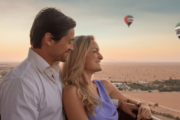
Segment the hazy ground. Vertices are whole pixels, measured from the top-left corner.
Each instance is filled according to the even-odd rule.
[[[122,92],[126,95],[132,96],[133,97],[142,99],[148,101],[155,103],[157,103],[164,106],[169,107],[173,109],[179,110],[180,112],[180,92],[151,92],[153,93],[145,92]]]
[[[167,80],[171,77],[173,79],[180,79],[180,63],[125,63],[113,62],[115,63],[109,62],[102,62],[101,65],[103,70],[102,71],[95,74],[95,78],[100,79],[104,79],[112,81],[129,81],[133,82],[138,81],[147,81],[163,80]]]
[[[0,62],[0,67],[14,67],[18,65],[20,63],[18,62]]]
[[[153,115],[156,117],[160,119],[161,120],[175,120],[170,118],[169,118],[161,116],[162,115]]]
[[[171,77],[173,79],[180,79],[180,63],[132,63],[108,62],[101,62],[102,70],[103,71],[95,73],[95,75],[94,75],[96,79],[104,79],[112,81],[132,81],[130,82],[139,81],[148,81],[163,80],[167,80]],[[0,67],[14,67],[20,63],[4,63],[0,62]]]
[[[180,117],[180,103],[179,105],[180,99],[180,92],[151,92],[153,93],[145,92],[124,92],[122,93],[128,96],[126,97],[131,97],[136,99],[143,100],[148,102],[148,104],[155,105],[152,103],[158,103],[158,107],[156,107],[150,106],[150,107],[153,111],[170,114],[176,117]]]
[[[102,62],[101,65],[103,70],[102,71],[95,74],[95,78],[98,79],[103,79],[113,81],[129,81],[133,82],[140,81],[147,81],[145,82],[158,80],[160,81],[163,80],[168,80],[169,78],[176,79],[180,79],[180,63],[123,63],[113,62],[115,63],[109,62]],[[180,93],[176,92],[151,92],[153,93],[145,92],[124,92],[124,94],[131,96],[134,98],[137,98],[145,100],[153,103],[157,103],[166,107],[180,111]],[[152,105],[151,109],[157,112],[165,113],[170,114],[176,117],[180,117],[180,112],[173,111],[169,109],[167,109],[160,107],[155,107],[155,109]],[[171,120],[171,119],[161,116],[161,119],[166,120]],[[155,116],[159,117],[159,114]]]
[[[8,72],[14,67],[18,65],[20,63],[14,62],[15,63],[11,62],[0,62],[0,73],[4,71]],[[0,74],[0,83],[3,78]]]
[[[180,79],[180,63],[125,63],[113,62],[115,63],[109,62],[102,62],[101,65],[103,70],[101,72],[95,73],[94,77],[96,78],[94,79],[103,79],[113,81],[129,81],[133,82],[140,81],[144,81],[149,82],[147,81],[164,80],[168,80],[169,78],[176,79]],[[151,106],[151,109],[157,112],[165,113],[170,114],[176,117],[180,117],[180,112],[169,110],[174,109],[180,111],[180,102],[179,104],[180,98],[180,93],[178,92],[151,92],[153,93],[145,92],[123,92],[124,94],[137,99],[140,99],[154,103],[158,103],[158,104],[171,109],[168,109],[163,108],[159,106],[160,107],[155,107]],[[0,63],[0,67],[14,67],[19,63]],[[158,115],[154,115],[164,120],[171,120],[171,119]],[[5,71],[9,71],[10,69],[8,68],[6,69],[0,70],[0,72]]]

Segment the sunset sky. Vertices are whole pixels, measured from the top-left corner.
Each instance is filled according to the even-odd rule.
[[[34,19],[36,15],[42,8],[47,7],[54,7],[60,10],[68,16],[72,17],[77,22],[77,26],[75,29],[75,35],[94,35],[99,46],[102,54],[105,60],[117,60],[125,62],[180,62],[180,39],[176,36],[175,29],[176,24],[180,22],[180,0],[21,0],[0,0],[0,62],[19,62],[25,59],[27,56],[30,45],[29,33]],[[134,17],[134,21],[129,29],[125,23],[123,18],[127,15],[131,15]]]

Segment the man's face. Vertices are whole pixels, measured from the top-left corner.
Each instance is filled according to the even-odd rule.
[[[51,52],[51,56],[53,57],[54,61],[58,61],[65,62],[67,58],[68,52],[75,49],[73,47],[74,34],[74,30],[73,28],[69,30],[67,35],[63,37],[62,38],[59,42],[54,44],[52,47]]]

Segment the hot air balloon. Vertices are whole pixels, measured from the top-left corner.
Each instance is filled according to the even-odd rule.
[[[178,23],[175,28],[176,34],[180,40],[180,23]]]
[[[125,16],[124,20],[125,22],[128,26],[128,27],[132,24],[133,20],[133,16],[129,15]]]

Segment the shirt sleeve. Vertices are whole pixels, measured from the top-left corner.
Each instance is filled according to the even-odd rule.
[[[39,113],[38,108],[38,100],[39,102],[37,87],[33,82],[33,81],[28,79],[22,78],[17,78],[15,79],[6,81],[2,84],[0,89],[1,107],[1,119],[4,120],[38,120]]]
[[[111,99],[112,102],[116,108],[118,108],[118,104],[119,100],[117,99]]]

